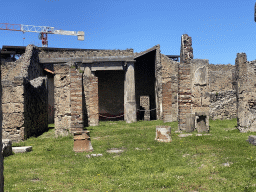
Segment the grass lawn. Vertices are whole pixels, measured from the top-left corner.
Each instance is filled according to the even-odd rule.
[[[256,191],[256,146],[251,145],[246,141],[251,133],[241,133],[235,128],[236,124],[236,119],[232,120],[222,120],[210,121],[210,135],[200,136],[195,136],[197,132],[193,132],[193,136],[182,138],[177,137],[179,134],[174,132],[178,127],[177,122],[165,123],[162,121],[139,122],[127,124],[123,121],[101,122],[99,126],[93,127],[89,127],[92,145],[95,151],[88,153],[75,153],[73,150],[73,137],[54,138],[54,128],[36,138],[30,138],[24,142],[13,144],[16,146],[33,146],[33,151],[25,154],[17,154],[4,158],[5,191],[109,191],[219,191]],[[156,125],[170,125],[172,129],[171,135],[172,139],[172,143],[159,143],[154,140]],[[114,154],[110,154],[105,151],[112,148],[119,148],[124,150],[124,153]],[[96,154],[100,153],[104,156],[88,158],[85,156],[92,153]]]

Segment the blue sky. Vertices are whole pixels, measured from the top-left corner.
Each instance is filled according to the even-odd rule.
[[[209,63],[218,64],[235,64],[236,53],[245,52],[249,61],[256,59],[256,24],[254,21],[254,9],[255,1],[249,0],[200,0],[184,0],[182,1],[174,0],[92,0],[0,0],[0,23],[20,24],[42,26],[50,26],[59,29],[85,32],[85,41],[78,41],[76,37],[72,36],[54,35],[48,35],[49,47],[68,48],[97,49],[122,49],[133,48],[135,52],[141,52],[160,43],[161,53],[168,55],[180,55],[180,43],[181,35],[186,33],[192,37],[192,46],[194,50],[194,59],[209,59]],[[5,45],[10,45],[21,46],[31,44],[31,43],[41,47],[41,42],[38,38],[38,33],[26,33],[0,30],[0,46]]]

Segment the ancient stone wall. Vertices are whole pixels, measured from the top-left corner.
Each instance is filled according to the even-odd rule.
[[[1,80],[0,83],[0,147],[2,150],[2,91]],[[4,177],[3,173],[4,169],[3,162],[3,157],[0,153],[0,191],[4,191]],[[1,69],[0,71],[0,79],[1,77]],[[0,62],[1,65],[1,60]],[[1,59],[1,55],[0,58]]]
[[[166,56],[162,54],[161,55],[162,72],[162,76],[163,102],[163,119],[166,123],[167,122],[177,121],[178,111],[177,95],[178,91],[178,75],[177,77],[178,71],[178,62],[174,61],[170,59]]]
[[[256,130],[256,86],[255,81],[256,83],[256,77],[255,73],[256,69],[256,60],[249,62],[247,61],[247,57],[245,53],[238,53],[237,56],[235,65],[236,65],[236,76],[237,84],[236,82],[237,99],[238,103],[237,104],[237,119],[238,129],[242,132],[252,131],[255,132]]]
[[[41,48],[39,55],[40,58],[54,58],[73,57],[90,57],[88,58],[97,57],[106,57],[125,56],[129,56],[133,55],[133,49],[119,50],[104,50],[96,49],[80,50],[74,49],[76,50],[69,49],[65,49],[47,50],[42,50]]]
[[[209,88],[208,68],[209,64],[208,60],[204,59],[194,59],[192,60],[191,61],[191,78],[192,106],[192,114],[195,115],[195,130],[196,128],[198,132],[208,132],[209,130],[209,106],[210,102],[209,99],[210,99],[208,94]]]
[[[235,80],[235,66],[231,65],[232,64],[224,65],[216,65],[210,64],[209,67],[209,86],[210,108],[210,118],[215,120],[216,119],[227,119],[236,118],[237,108],[236,95],[235,84],[234,86]]]
[[[43,75],[43,68],[39,65],[38,61],[38,57],[37,50],[33,45],[28,45],[24,54],[20,58],[20,59],[14,62],[2,62],[1,68],[2,76],[2,94],[3,128],[3,138],[10,139],[15,142],[25,139],[25,135],[29,135],[29,129],[26,125],[24,114],[26,105],[26,94],[28,90],[26,90],[27,86],[30,82],[29,81]],[[46,119],[41,120],[43,121],[47,120],[47,116]],[[38,128],[39,130],[44,129],[42,128]],[[29,116],[32,117],[32,115]]]
[[[229,119],[236,118],[237,116],[237,106],[236,91],[234,90],[226,90],[228,91],[209,92],[210,102],[210,118],[214,120],[219,119]]]
[[[235,90],[235,88],[233,84],[234,80],[235,72],[235,66],[230,64],[226,65],[219,65],[209,64],[209,92],[213,92],[217,93],[221,91],[226,91]]]

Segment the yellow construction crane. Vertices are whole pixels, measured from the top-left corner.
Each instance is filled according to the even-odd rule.
[[[78,38],[78,40],[83,41],[84,39],[84,32],[82,31],[77,31],[79,32],[74,31],[58,30],[57,31],[54,27],[44,26],[40,26],[28,25],[18,24],[0,23],[0,30],[20,31],[22,31],[23,33],[28,32],[32,32],[39,33],[39,39],[42,40],[42,47],[48,47],[48,34],[52,34],[65,35],[77,36]]]

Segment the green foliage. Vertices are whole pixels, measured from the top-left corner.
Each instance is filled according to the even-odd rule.
[[[178,128],[177,122],[167,123],[163,123],[163,121],[141,121],[134,123],[128,124],[123,121],[100,122],[100,125],[95,127],[87,127],[90,132],[91,140],[94,151],[87,153],[75,153],[73,150],[73,137],[61,137],[55,138],[54,129],[49,129],[49,131],[36,138],[33,137],[23,142],[14,144],[16,146],[33,145],[33,151],[28,153],[20,154],[16,154],[5,158],[4,162],[5,188],[6,191],[219,191],[256,191],[256,153],[255,146],[249,144],[246,140],[251,133],[240,133],[236,128],[236,119],[230,120],[210,120],[210,135],[196,136],[197,132],[192,132],[193,136],[182,138],[178,137],[178,133],[174,133]],[[160,143],[155,141],[155,129],[157,125],[171,125],[172,143]],[[115,154],[110,154],[105,151],[112,148],[119,148],[125,151],[123,153]],[[96,154],[101,153],[103,157],[94,157],[88,158],[85,156],[92,153]],[[228,166],[224,166],[223,163],[228,163]]]
[[[75,68],[77,67],[73,65],[69,68]]]

